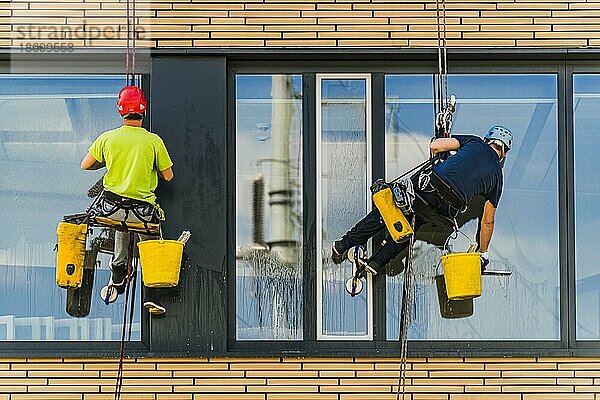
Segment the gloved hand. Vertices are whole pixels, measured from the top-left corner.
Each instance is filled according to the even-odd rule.
[[[489,263],[489,251],[485,251],[487,252],[482,252],[480,256],[481,266],[482,273],[484,270],[485,272],[486,267]]]

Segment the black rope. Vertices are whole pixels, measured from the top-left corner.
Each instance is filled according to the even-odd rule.
[[[126,37],[126,60],[125,64],[126,86],[135,86],[135,71],[136,39],[137,30],[136,25],[136,0],[126,0],[126,17],[127,21],[126,26],[127,26]]]
[[[443,40],[443,67],[444,101],[444,108],[448,107],[448,93],[447,70],[447,40],[446,17],[446,7],[445,0],[441,0],[442,8],[442,18]]]
[[[135,86],[135,74],[136,52],[136,48],[137,22],[136,17],[137,19],[136,12],[136,0],[131,0],[133,9],[132,10],[133,17],[132,20],[132,56],[131,79],[131,85]]]
[[[125,296],[124,310],[123,314],[122,331],[120,343],[119,360],[116,384],[115,385],[114,400],[119,400],[121,397],[121,392],[123,381],[123,372],[124,350],[126,332],[127,322],[127,314],[129,302],[129,293],[131,280],[132,270],[133,251],[135,242],[133,233],[129,233],[128,257]],[[131,326],[131,320],[129,322]]]
[[[137,282],[138,258],[136,257],[133,262],[131,291],[132,295],[131,300],[131,304],[129,318],[128,337],[127,341],[131,341],[132,330],[133,322],[135,307],[135,302]]]
[[[130,4],[129,0],[127,0],[126,3],[126,27],[127,25],[126,32],[126,56],[125,67],[126,81],[125,86],[129,86],[129,72],[130,50]]]
[[[396,399],[400,399],[400,395],[404,398],[406,383],[407,351],[408,341],[409,310],[412,302],[413,270],[412,260],[413,258],[413,249],[415,233],[413,233],[410,238],[405,270],[404,273],[403,292],[401,306],[401,314],[399,317],[400,324],[399,335],[399,340],[401,344],[401,352],[400,356],[401,360],[400,365],[400,370],[398,382],[398,387]],[[416,218],[414,212],[413,213],[411,225],[414,229]]]

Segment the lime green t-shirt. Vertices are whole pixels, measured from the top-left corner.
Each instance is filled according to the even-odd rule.
[[[159,136],[143,128],[124,125],[119,128],[102,133],[89,148],[89,152],[97,161],[106,163],[107,172],[103,179],[105,189],[118,195],[155,204],[156,197],[154,193],[158,182],[158,171],[164,171],[173,165],[163,141]]]

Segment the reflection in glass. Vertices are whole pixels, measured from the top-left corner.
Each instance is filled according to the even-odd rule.
[[[104,305],[99,295],[99,289],[108,282],[110,254],[100,254],[96,268],[89,315],[83,318],[73,318],[65,312],[67,291],[55,285],[55,261],[56,227],[63,215],[83,212],[91,200],[86,196],[88,189],[102,176],[102,171],[81,171],[79,164],[93,140],[102,132],[117,127],[122,123],[115,107],[116,97],[124,82],[123,77],[95,76],[22,76],[0,75],[0,162],[3,172],[0,178],[0,216],[3,228],[0,232],[0,305],[0,340],[116,340],[120,339],[124,296],[109,306]],[[140,306],[137,305],[132,330],[132,340],[140,340]]]
[[[320,166],[318,183],[320,192],[320,234],[322,255],[321,260],[322,323],[320,336],[365,336],[371,331],[368,322],[368,300],[370,295],[369,284],[365,285],[361,294],[352,298],[346,291],[344,286],[346,279],[352,276],[352,266],[347,260],[341,265],[334,265],[331,261],[331,244],[366,214],[367,209],[366,202],[368,185],[367,132],[367,85],[365,79],[322,79],[320,87],[321,94],[320,103]]]
[[[600,202],[600,180],[597,173],[600,168],[600,162],[597,155],[598,131],[600,124],[600,75],[574,75],[574,124],[575,176],[575,197],[576,267],[575,271],[576,281],[576,313],[577,323],[576,333],[577,339],[586,340],[600,340],[600,270],[597,265],[600,257],[600,250],[597,239],[600,214],[598,206]]]
[[[449,92],[456,95],[458,103],[454,119],[453,133],[484,135],[488,128],[497,124],[510,128],[514,135],[514,143],[504,166],[504,189],[497,212],[490,254],[493,269],[511,269],[514,273],[510,278],[483,277],[483,292],[481,297],[474,300],[474,316],[462,319],[443,319],[440,314],[434,277],[442,271],[438,263],[440,250],[423,242],[416,242],[414,265],[416,277],[415,302],[411,315],[410,338],[428,340],[451,339],[472,340],[485,339],[512,340],[516,339],[555,340],[559,338],[559,288],[557,135],[557,84],[555,75],[462,75],[449,77]],[[391,179],[427,158],[429,140],[433,136],[432,77],[428,75],[388,75],[386,79],[386,178]],[[387,279],[387,339],[398,339],[398,315],[402,274]],[[462,229],[474,239],[478,227],[475,220]],[[466,251],[467,241],[455,241],[454,251]]]
[[[236,335],[237,340],[302,340],[302,251],[302,81],[300,75],[237,75],[236,80]]]

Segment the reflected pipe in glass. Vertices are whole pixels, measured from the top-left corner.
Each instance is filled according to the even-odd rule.
[[[292,104],[289,100],[293,98],[293,87],[291,77],[284,75],[272,75],[271,141],[272,145],[272,158],[269,194],[270,217],[269,236],[268,241],[271,251],[276,252],[284,264],[293,266],[297,261],[297,245],[293,238],[292,210],[293,206],[293,192],[290,185],[290,162],[289,139],[293,112]]]

